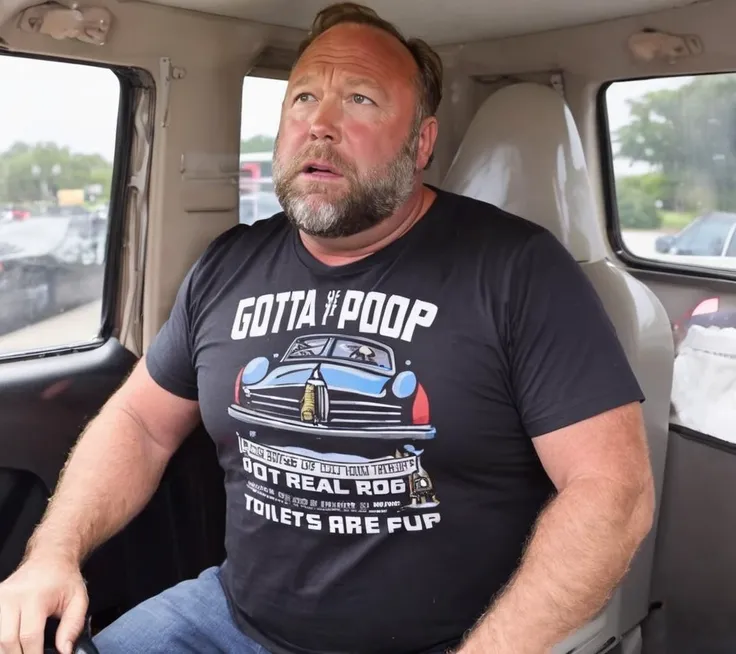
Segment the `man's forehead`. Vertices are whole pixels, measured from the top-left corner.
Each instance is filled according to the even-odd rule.
[[[379,86],[389,78],[403,77],[410,78],[416,73],[416,64],[411,54],[405,46],[392,35],[376,27],[368,25],[346,23],[334,26],[319,36],[309,45],[296,64],[290,76],[290,85],[303,82],[308,75],[323,74],[325,69],[342,75],[351,82],[361,81]]]
[[[358,71],[353,72],[348,69],[341,70],[338,65],[337,70],[331,70],[335,76],[340,78],[340,81],[348,87],[366,87],[381,90],[385,87],[381,82],[381,77],[377,75],[371,75],[370,72]],[[292,76],[289,81],[290,87],[297,87],[306,86],[321,80],[323,71],[315,68],[310,72],[303,70]],[[325,66],[321,68],[334,68],[331,66]]]

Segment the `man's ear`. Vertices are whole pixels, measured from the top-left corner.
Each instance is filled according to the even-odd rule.
[[[438,133],[438,121],[435,116],[431,116],[424,119],[420,127],[416,166],[418,171],[426,169],[431,160],[435,145]]]

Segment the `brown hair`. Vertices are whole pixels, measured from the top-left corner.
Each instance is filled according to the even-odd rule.
[[[417,120],[417,128],[425,118],[435,115],[442,98],[443,66],[439,55],[423,40],[416,38],[406,39],[394,25],[383,19],[371,8],[352,2],[339,2],[323,9],[317,13],[307,37],[300,45],[298,52],[299,58],[316,38],[331,28],[339,24],[348,23],[368,25],[383,30],[398,39],[409,51],[417,64],[419,72],[416,83],[419,100]],[[431,155],[426,167],[431,164],[434,155]]]

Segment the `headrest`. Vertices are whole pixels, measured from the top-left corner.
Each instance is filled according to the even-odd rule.
[[[487,202],[541,225],[551,231],[579,262],[597,261],[605,257],[603,226],[599,221],[581,140],[572,115],[563,98],[553,88],[533,83],[519,83],[502,88],[491,95],[480,108],[467,131],[442,185],[446,190]]]

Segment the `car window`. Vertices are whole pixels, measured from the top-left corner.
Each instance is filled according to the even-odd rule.
[[[0,126],[0,325],[0,356],[94,341],[100,333],[106,246],[108,231],[108,204],[113,183],[113,168],[121,87],[117,74],[106,68],[12,56],[0,55]]]
[[[285,93],[287,82],[283,80],[251,76],[247,76],[243,81],[241,128],[240,163],[240,191],[239,218],[241,223],[249,224],[268,218],[282,210],[274,191],[272,177],[272,155],[279,122],[282,101]]]
[[[614,82],[605,89],[604,96],[612,156],[617,227],[620,231],[624,248],[634,256],[668,264],[691,265],[736,271],[736,259],[722,256],[730,229],[736,217],[736,129],[736,74],[725,73]],[[697,229],[686,229],[697,220]]]
[[[300,359],[307,357],[317,357],[322,354],[329,339],[328,337],[303,337],[295,340],[284,358],[284,361]]]
[[[736,271],[736,151],[736,73],[627,80],[610,84],[601,92],[607,122],[613,179],[610,217],[624,247],[629,254],[648,261],[649,266],[695,266],[733,275]],[[720,293],[704,282],[681,294],[673,287],[660,297],[669,309],[675,350],[669,421],[699,433],[735,443],[732,415],[734,380],[736,376],[736,297],[730,292]],[[700,290],[696,296],[689,295],[695,287]]]
[[[345,359],[359,363],[370,365],[385,371],[391,370],[393,366],[391,355],[386,349],[374,343],[369,343],[357,340],[347,339],[336,339],[335,343],[332,349],[332,358]]]

